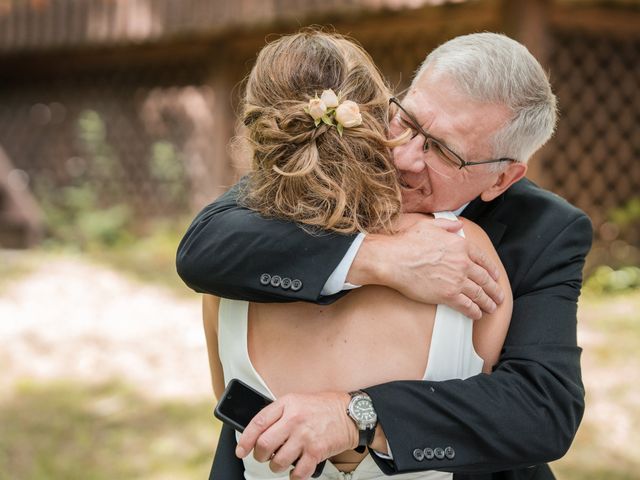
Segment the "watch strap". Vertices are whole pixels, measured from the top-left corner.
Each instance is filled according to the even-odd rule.
[[[370,446],[373,441],[375,433],[375,427],[371,429],[358,430],[359,434],[359,438],[358,445],[354,450],[359,453],[363,453],[365,451],[366,447]]]

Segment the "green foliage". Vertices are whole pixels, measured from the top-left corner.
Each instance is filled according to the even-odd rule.
[[[79,116],[77,123],[77,137],[85,155],[91,158],[91,169],[93,174],[106,178],[111,178],[118,172],[120,165],[115,150],[107,141],[107,127],[104,121],[98,112],[91,110],[85,110]]]
[[[165,141],[157,141],[152,146],[152,155],[149,164],[151,174],[154,178],[167,181],[182,180],[184,177],[184,167],[174,146],[171,142]]]
[[[50,177],[40,177],[35,179],[34,190],[44,211],[49,236],[48,245],[71,247],[84,251],[118,248],[133,244],[149,222],[149,218],[140,218],[141,212],[133,210],[129,194],[131,183],[114,147],[109,143],[108,126],[96,110],[85,110],[77,117],[74,143],[80,156],[68,159],[67,166],[68,177],[64,181],[64,185]],[[156,189],[154,193],[166,204],[184,207],[188,198],[186,190],[185,171],[181,156],[172,142],[160,140],[152,144],[146,166]]]
[[[640,263],[640,197],[630,198],[625,204],[608,211],[608,220],[600,225],[597,237],[599,241],[595,244],[588,258],[588,264],[586,270],[592,273],[588,283],[597,292],[607,292],[622,291],[638,287],[637,276],[637,267]],[[606,265],[612,268],[599,268],[594,273],[594,267]]]
[[[631,199],[624,205],[611,211],[610,216],[611,221],[617,225],[622,229],[626,229],[629,228],[635,224],[640,224],[640,197],[636,197]]]
[[[83,184],[66,187],[40,195],[50,237],[49,244],[60,245],[73,245],[82,250],[98,247],[112,247],[124,244],[132,241],[131,227],[133,222],[131,211],[127,205],[121,204],[100,208],[97,203],[97,193],[88,182]]]
[[[640,288],[640,268],[635,266],[630,266],[615,270],[608,266],[604,265],[597,268],[585,283],[584,290],[595,294],[608,293],[614,293],[627,291]]]
[[[151,177],[159,183],[159,193],[168,201],[174,204],[183,204],[188,197],[186,190],[185,171],[183,160],[172,142],[162,140],[156,142],[152,145],[151,152],[151,156],[149,160],[149,170]]]
[[[0,294],[2,294],[6,287],[22,278],[27,276],[39,267],[43,263],[43,259],[41,255],[31,253],[26,255],[21,251],[13,251],[0,249]]]
[[[182,479],[206,478],[215,447],[219,426],[212,419],[210,402],[151,401],[118,382],[92,386],[74,383],[53,383],[44,385],[24,384],[8,397],[3,395],[0,405],[0,477],[15,480],[41,480],[58,479],[73,480]]]
[[[89,212],[82,212],[77,219],[77,230],[85,235],[85,240],[95,242],[100,245],[113,246],[119,243],[127,241],[131,238],[127,230],[131,216],[129,208],[125,205],[120,204],[106,209]]]
[[[99,113],[92,110],[86,110],[79,115],[76,126],[76,143],[84,156],[70,159],[68,166],[70,181],[64,187],[58,187],[48,178],[36,178],[34,189],[44,211],[50,239],[48,243],[70,245],[85,250],[93,246],[109,247],[118,245],[131,240],[130,227],[132,223],[132,212],[122,199],[123,193],[121,183],[115,180],[122,174],[122,167],[113,147],[108,142],[106,125]],[[105,202],[104,198],[120,199],[116,201]]]
[[[640,467],[640,448],[619,448],[620,445],[640,445],[640,410],[638,406],[639,384],[637,380],[638,348],[640,344],[640,323],[637,315],[640,310],[640,289],[625,293],[607,294],[597,294],[587,291],[581,296],[578,311],[578,340],[583,349],[581,361],[586,393],[586,411],[576,437],[567,455],[552,464],[552,469],[559,480],[631,480],[637,478]]]
[[[187,288],[176,273],[175,257],[178,244],[186,228],[187,219],[179,221],[158,220],[147,223],[145,231],[137,234],[134,241],[122,243],[112,248],[90,248],[87,252],[91,258],[123,272],[127,272],[136,279],[146,282],[151,282],[172,288],[177,294],[192,295],[192,291]]]

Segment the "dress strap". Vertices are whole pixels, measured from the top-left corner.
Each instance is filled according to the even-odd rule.
[[[270,398],[276,398],[252,364],[249,353],[248,342],[248,326],[249,302],[222,298],[220,300],[218,326],[218,343],[219,355],[223,369],[225,384],[233,378],[239,379],[252,386],[262,393]]]
[[[445,305],[437,305],[426,371],[424,380],[439,381],[456,378],[466,378],[481,372],[483,361],[476,353],[473,344],[473,325],[471,320],[467,317]],[[436,212],[433,217],[457,220],[457,216],[450,212]],[[460,236],[465,237],[462,229],[457,232]]]
[[[434,212],[433,214],[435,218],[443,218],[445,219],[454,221],[458,220],[458,218],[453,212],[449,211],[443,211],[441,212]],[[464,231],[461,229],[456,233],[460,236],[464,238],[465,236]]]

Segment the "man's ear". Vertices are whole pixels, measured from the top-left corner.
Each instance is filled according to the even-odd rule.
[[[489,202],[497,197],[501,194],[513,184],[525,176],[528,168],[527,164],[518,162],[513,162],[504,171],[500,173],[493,185],[480,194],[481,199],[485,202]]]

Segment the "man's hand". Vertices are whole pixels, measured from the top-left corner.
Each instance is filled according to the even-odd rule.
[[[480,319],[483,311],[491,314],[504,299],[504,295],[497,282],[499,270],[481,249],[455,234],[462,226],[462,222],[443,219],[433,219],[423,215],[403,215],[397,225],[398,233],[391,235],[367,234],[352,265],[347,278],[347,282],[361,285],[374,284],[385,285],[412,299],[428,304],[445,304],[473,319]]]
[[[270,469],[275,473],[284,471],[297,461],[295,468],[289,476],[293,479],[307,479],[312,475],[318,463],[345,450],[356,448],[358,441],[358,432],[354,422],[348,416],[346,411],[350,398],[347,393],[323,393],[314,395],[302,394],[289,394],[279,398],[254,417],[239,439],[235,455],[243,459],[253,449],[255,459],[260,462],[270,461]]]

